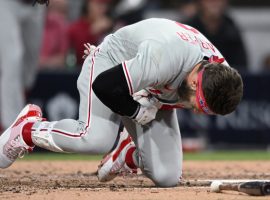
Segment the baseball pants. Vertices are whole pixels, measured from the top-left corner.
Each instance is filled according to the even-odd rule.
[[[119,125],[121,117],[114,113],[99,100],[93,92],[92,87],[92,83],[99,74],[115,65],[108,55],[105,48],[103,50],[102,45],[87,57],[83,65],[77,84],[80,95],[79,120],[66,119],[55,122],[38,122],[34,124],[33,130],[38,134],[48,134],[52,141],[54,147],[40,144],[38,146],[51,150],[61,152],[68,152],[94,154],[103,154],[109,152],[113,146],[117,137]],[[132,136],[137,148],[139,164],[145,175],[154,181],[158,186],[169,187],[177,184],[181,175],[182,167],[182,151],[180,133],[176,113],[174,110],[158,111],[156,120],[145,126],[141,126],[126,117],[121,118],[127,130]]]

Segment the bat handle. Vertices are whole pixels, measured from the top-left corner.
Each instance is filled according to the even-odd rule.
[[[238,184],[234,184],[230,183],[226,184],[224,183],[219,186],[220,190],[228,190],[235,191],[239,191],[238,188]]]

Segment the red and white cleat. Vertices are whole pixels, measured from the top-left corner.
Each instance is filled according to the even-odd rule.
[[[111,180],[115,178],[117,175],[122,174],[126,175],[129,174],[137,174],[137,167],[136,169],[132,169],[128,167],[125,161],[126,155],[128,150],[135,147],[135,145],[131,138],[127,132],[128,131],[124,131],[120,133],[120,138],[117,147],[110,153],[106,156],[104,158],[99,166],[97,175],[100,182],[106,182]]]
[[[32,123],[43,120],[42,119],[42,113],[41,109],[37,106],[32,104],[28,104],[20,113],[17,118],[11,126],[1,135],[0,140],[0,168],[6,168],[10,166],[18,157],[22,157],[26,153],[24,152],[32,151],[34,147],[31,147],[25,143],[22,136],[22,132],[24,127],[27,123]]]

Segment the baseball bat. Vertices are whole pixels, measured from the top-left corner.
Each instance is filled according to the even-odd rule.
[[[219,192],[223,190],[227,190],[236,191],[248,194],[248,195],[257,196],[261,196],[270,195],[270,182],[260,181],[251,181],[238,184],[232,183],[224,183],[217,181],[213,181],[211,185],[211,191],[214,192]]]

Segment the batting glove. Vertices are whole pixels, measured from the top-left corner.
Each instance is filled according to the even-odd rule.
[[[157,111],[158,111],[158,108],[155,106],[150,106],[148,107],[141,105],[138,113],[134,120],[139,124],[144,125],[150,122],[155,119]]]
[[[152,96],[149,92],[145,90],[142,90],[138,92],[133,94],[133,99],[139,103],[141,104],[140,109],[135,119],[136,122],[142,125],[144,125],[150,122],[155,119],[156,115],[157,112],[162,105],[156,98]]]
[[[154,106],[158,108],[156,109],[160,109],[162,105],[159,101],[159,100],[155,98],[152,94],[150,94],[147,90],[143,89],[144,90],[141,90],[133,94],[133,99],[142,105],[147,107],[152,106]]]

